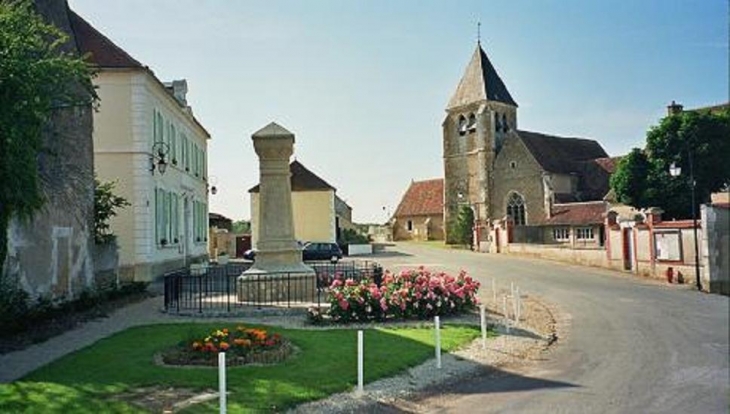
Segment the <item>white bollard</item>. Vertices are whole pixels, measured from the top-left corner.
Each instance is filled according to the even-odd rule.
[[[494,278],[492,280],[492,285],[493,301],[495,304],[496,306],[497,301],[496,284],[496,282]]]
[[[514,297],[515,288],[514,283],[515,282],[510,282],[510,295]]]
[[[435,352],[437,364],[437,369],[441,369],[442,365],[441,360],[441,354],[440,331],[440,320],[439,316],[435,316]]]
[[[364,348],[363,343],[363,331],[358,329],[358,377],[357,394],[360,395],[364,394],[363,379],[364,366],[363,359]]]
[[[516,286],[512,298],[512,312],[515,326],[519,325],[518,307],[518,303],[519,287]]]
[[[504,320],[504,325],[508,334],[510,333],[510,325],[507,304],[507,295],[503,296],[503,313],[504,317],[503,322]]]
[[[226,414],[227,410],[226,393],[226,357],[225,352],[221,352],[218,354],[219,374],[219,396],[220,414]]]
[[[481,305],[480,306],[480,323],[481,327],[482,343],[482,350],[486,350],[487,327],[486,318],[486,312],[484,304],[483,304]]]

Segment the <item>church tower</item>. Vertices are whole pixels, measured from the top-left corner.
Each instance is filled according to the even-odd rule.
[[[453,228],[460,207],[466,205],[472,207],[475,216],[477,241],[486,240],[488,220],[492,219],[489,204],[490,194],[492,187],[492,170],[495,157],[501,148],[507,133],[517,128],[517,106],[486,54],[479,41],[475,50],[457,87],[446,108],[446,116],[443,122],[444,193],[444,219],[447,243],[454,241]]]

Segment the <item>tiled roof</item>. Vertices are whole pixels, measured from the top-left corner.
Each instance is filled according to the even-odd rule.
[[[694,224],[693,220],[673,220],[671,221],[663,221],[655,224],[652,226],[656,229],[684,229],[693,228]],[[698,220],[697,225],[698,229],[702,227],[701,221]]]
[[[594,140],[579,138],[570,138],[554,136],[528,131],[519,130],[517,133],[532,154],[545,171],[555,173],[568,174],[572,172],[576,172],[579,168],[575,163],[609,157],[599,143]]]
[[[618,156],[616,157],[608,157],[598,158],[593,161],[610,174],[614,173],[618,164],[622,157]]]
[[[396,217],[406,216],[429,215],[434,215],[443,214],[444,198],[444,179],[431,179],[433,180],[417,181],[412,182],[402,199],[395,213]]]
[[[579,225],[600,224],[604,222],[604,216],[607,211],[607,203],[600,201],[595,202],[574,203],[560,204],[553,205],[551,216],[542,224],[549,225]]]
[[[487,100],[502,102],[510,105],[517,106],[516,102],[512,98],[506,87],[482,48],[478,45],[463,75],[455,92],[448,104],[447,109],[455,108],[461,106],[480,101]]]
[[[299,161],[295,160],[290,164],[291,178],[291,191],[325,191],[329,190],[336,191],[336,189],[321,178],[303,166]],[[250,193],[256,193],[260,191],[260,185],[258,184],[249,190]]]
[[[70,11],[69,15],[72,28],[76,37],[76,41],[81,52],[85,54],[89,54],[89,60],[100,67],[111,68],[143,68],[143,65],[118,46],[96,29],[84,19],[74,12]]]

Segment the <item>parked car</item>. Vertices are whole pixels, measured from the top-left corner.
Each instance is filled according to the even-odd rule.
[[[257,250],[255,249],[248,249],[250,250],[246,250],[243,255],[243,259],[248,260],[254,261]]]
[[[304,261],[321,260],[329,260],[333,262],[339,261],[343,255],[342,251],[336,243],[322,242],[311,242],[304,245],[302,252]]]

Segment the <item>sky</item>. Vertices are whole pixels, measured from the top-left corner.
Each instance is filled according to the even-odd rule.
[[[295,158],[337,189],[337,194],[352,207],[354,222],[384,222],[393,213],[411,181],[443,177],[441,125],[445,109],[477,44],[477,23],[481,22],[481,44],[519,107],[517,114],[519,129],[563,136],[592,138],[600,142],[611,157],[644,145],[646,131],[663,117],[672,99],[690,109],[729,101],[728,0],[543,0],[483,1],[384,0],[252,1],[210,0],[69,0],[70,7],[140,62],[150,67],[161,80],[188,79],[188,104],[212,136],[208,148],[209,176],[219,191],[209,199],[209,210],[236,220],[250,218],[248,189],[258,183],[258,162],[250,135],[274,120],[296,135]]]

